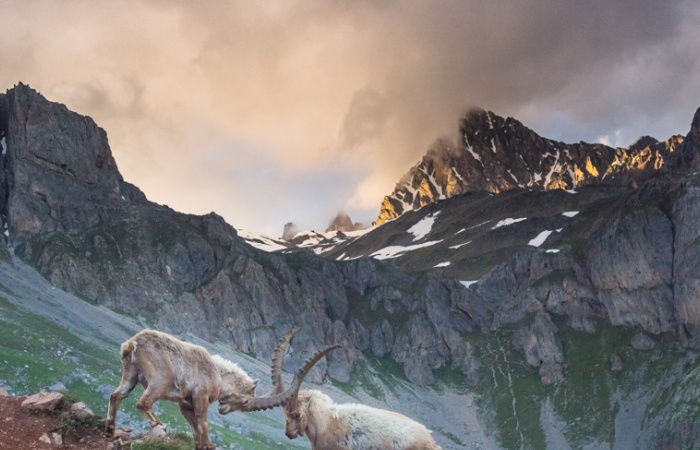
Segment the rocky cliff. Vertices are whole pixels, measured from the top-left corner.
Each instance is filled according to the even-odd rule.
[[[8,150],[2,159],[5,179],[0,207],[11,247],[19,257],[35,266],[55,286],[128,315],[138,317],[159,328],[175,332],[191,332],[202,337],[228,342],[235,348],[267,360],[277,338],[293,325],[302,325],[287,363],[297,365],[317,347],[329,342],[343,343],[345,350],[327,358],[330,364],[320,363],[312,378],[319,379],[326,374],[346,382],[361,352],[367,350],[401,363],[409,380],[423,384],[434,382],[432,370],[445,365],[455,366],[474,380],[477,364],[470,346],[458,333],[484,327],[488,316],[487,307],[469,305],[465,292],[454,280],[433,275],[411,275],[385,263],[367,258],[345,263],[325,262],[309,252],[281,256],[258,251],[238,237],[235,229],[214,213],[203,216],[186,215],[148,201],[136,187],[123,181],[108,147],[106,133],[89,118],[69,111],[66,107],[49,101],[22,83],[0,97],[0,129]]]
[[[503,118],[490,111],[473,109],[460,120],[459,130],[460,142],[456,145],[446,140],[437,140],[418,164],[411,168],[394,189],[382,202],[377,224],[393,219],[406,212],[434,202],[467,192],[483,191],[498,193],[517,188],[524,188],[541,190],[568,189],[594,184],[627,185],[637,187],[661,168],[670,155],[684,140],[679,135],[662,142],[647,136],[642,137],[629,148],[614,148],[601,144],[568,144],[543,138],[513,118]]]

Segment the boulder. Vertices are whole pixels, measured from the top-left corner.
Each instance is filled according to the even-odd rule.
[[[65,399],[64,395],[58,392],[42,392],[35,394],[28,397],[22,402],[21,407],[34,412],[48,412],[53,411],[60,407]]]
[[[564,359],[561,342],[557,334],[558,330],[547,313],[543,312],[536,315],[532,323],[522,326],[515,331],[511,340],[511,346],[515,349],[522,352],[528,365],[540,368],[540,376],[543,384],[551,384],[563,380],[563,365]]]
[[[630,345],[637,350],[644,351],[653,349],[656,345],[656,342],[650,337],[646,334],[642,332],[638,332],[633,336],[631,340]]]

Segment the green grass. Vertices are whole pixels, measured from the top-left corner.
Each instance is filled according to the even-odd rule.
[[[437,392],[442,393],[449,391],[458,392],[464,392],[467,386],[464,374],[460,371],[448,365],[433,370],[433,374],[438,382],[433,386]]]
[[[505,448],[546,448],[545,437],[539,423],[541,403],[538,399],[543,399],[554,390],[549,386],[543,386],[536,368],[525,366],[523,356],[511,349],[509,343],[513,331],[505,329],[488,335],[474,334],[471,339],[477,348],[481,349],[481,359],[483,363],[481,381],[474,389],[479,395],[480,408],[491,411],[490,421],[497,431],[500,442]]]
[[[620,327],[599,323],[597,332],[591,334],[571,329],[562,318],[555,318],[565,357],[564,380],[554,385],[544,386],[540,381],[538,368],[526,366],[523,355],[509,348],[514,326],[487,334],[473,334],[466,337],[481,351],[482,379],[474,389],[478,396],[479,406],[496,432],[501,445],[509,449],[537,449],[546,447],[546,437],[540,421],[542,406],[549,401],[557,418],[566,425],[562,431],[571,448],[578,449],[590,445],[615,442],[615,425],[621,402],[643,392],[649,400],[643,427],[649,426],[661,414],[668,416],[664,421],[670,424],[691,421],[700,416],[700,361],[678,345],[674,337],[670,335],[653,336],[658,345],[655,349],[646,352],[633,349],[630,345],[631,338],[640,329]],[[611,361],[614,354],[623,361],[623,370],[612,372]]]
[[[131,444],[131,450],[191,450],[194,445],[194,440],[190,436],[183,433],[175,433],[162,438],[148,440]]]
[[[73,400],[81,399],[99,416],[106,416],[109,392],[120,383],[121,367],[118,354],[118,343],[114,343],[113,352],[86,342],[50,320],[21,310],[0,295],[0,380],[12,395],[29,395],[49,388],[60,381],[65,387],[64,394]],[[255,423],[271,424],[263,415],[249,414],[252,432],[247,437],[236,431],[210,424],[210,437],[218,445],[233,443],[252,450],[263,450],[272,448],[293,449],[309,442],[278,442],[255,430]],[[159,417],[168,425],[168,429],[191,436],[191,430],[175,403],[163,401],[156,403]],[[124,424],[130,416],[145,428],[147,424],[136,407],[136,402],[144,389],[139,385],[130,396],[121,403],[117,417],[117,425]],[[70,423],[65,426],[78,425]]]
[[[88,430],[100,432],[105,429],[105,418],[98,416],[91,416],[81,419],[70,417],[64,421],[62,425],[59,429],[62,435],[70,434],[72,430],[77,430],[81,431]]]

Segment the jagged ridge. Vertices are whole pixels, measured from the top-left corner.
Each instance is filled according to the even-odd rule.
[[[458,146],[446,140],[438,140],[421,160],[404,175],[391,194],[384,197],[376,224],[391,220],[406,212],[434,202],[467,192],[483,191],[497,193],[516,188],[525,188],[541,190],[569,189],[592,184],[605,184],[638,186],[661,168],[669,156],[683,141],[683,136],[674,136],[662,142],[645,135],[628,148],[614,148],[601,144],[568,144],[543,138],[513,118],[503,118],[490,111],[475,109],[461,118],[459,128],[460,142]]]

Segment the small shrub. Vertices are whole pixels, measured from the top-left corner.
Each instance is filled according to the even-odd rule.
[[[191,450],[194,445],[193,439],[185,433],[180,432],[175,434],[166,436],[165,438],[153,439],[145,441],[133,443],[131,445],[131,450]]]

